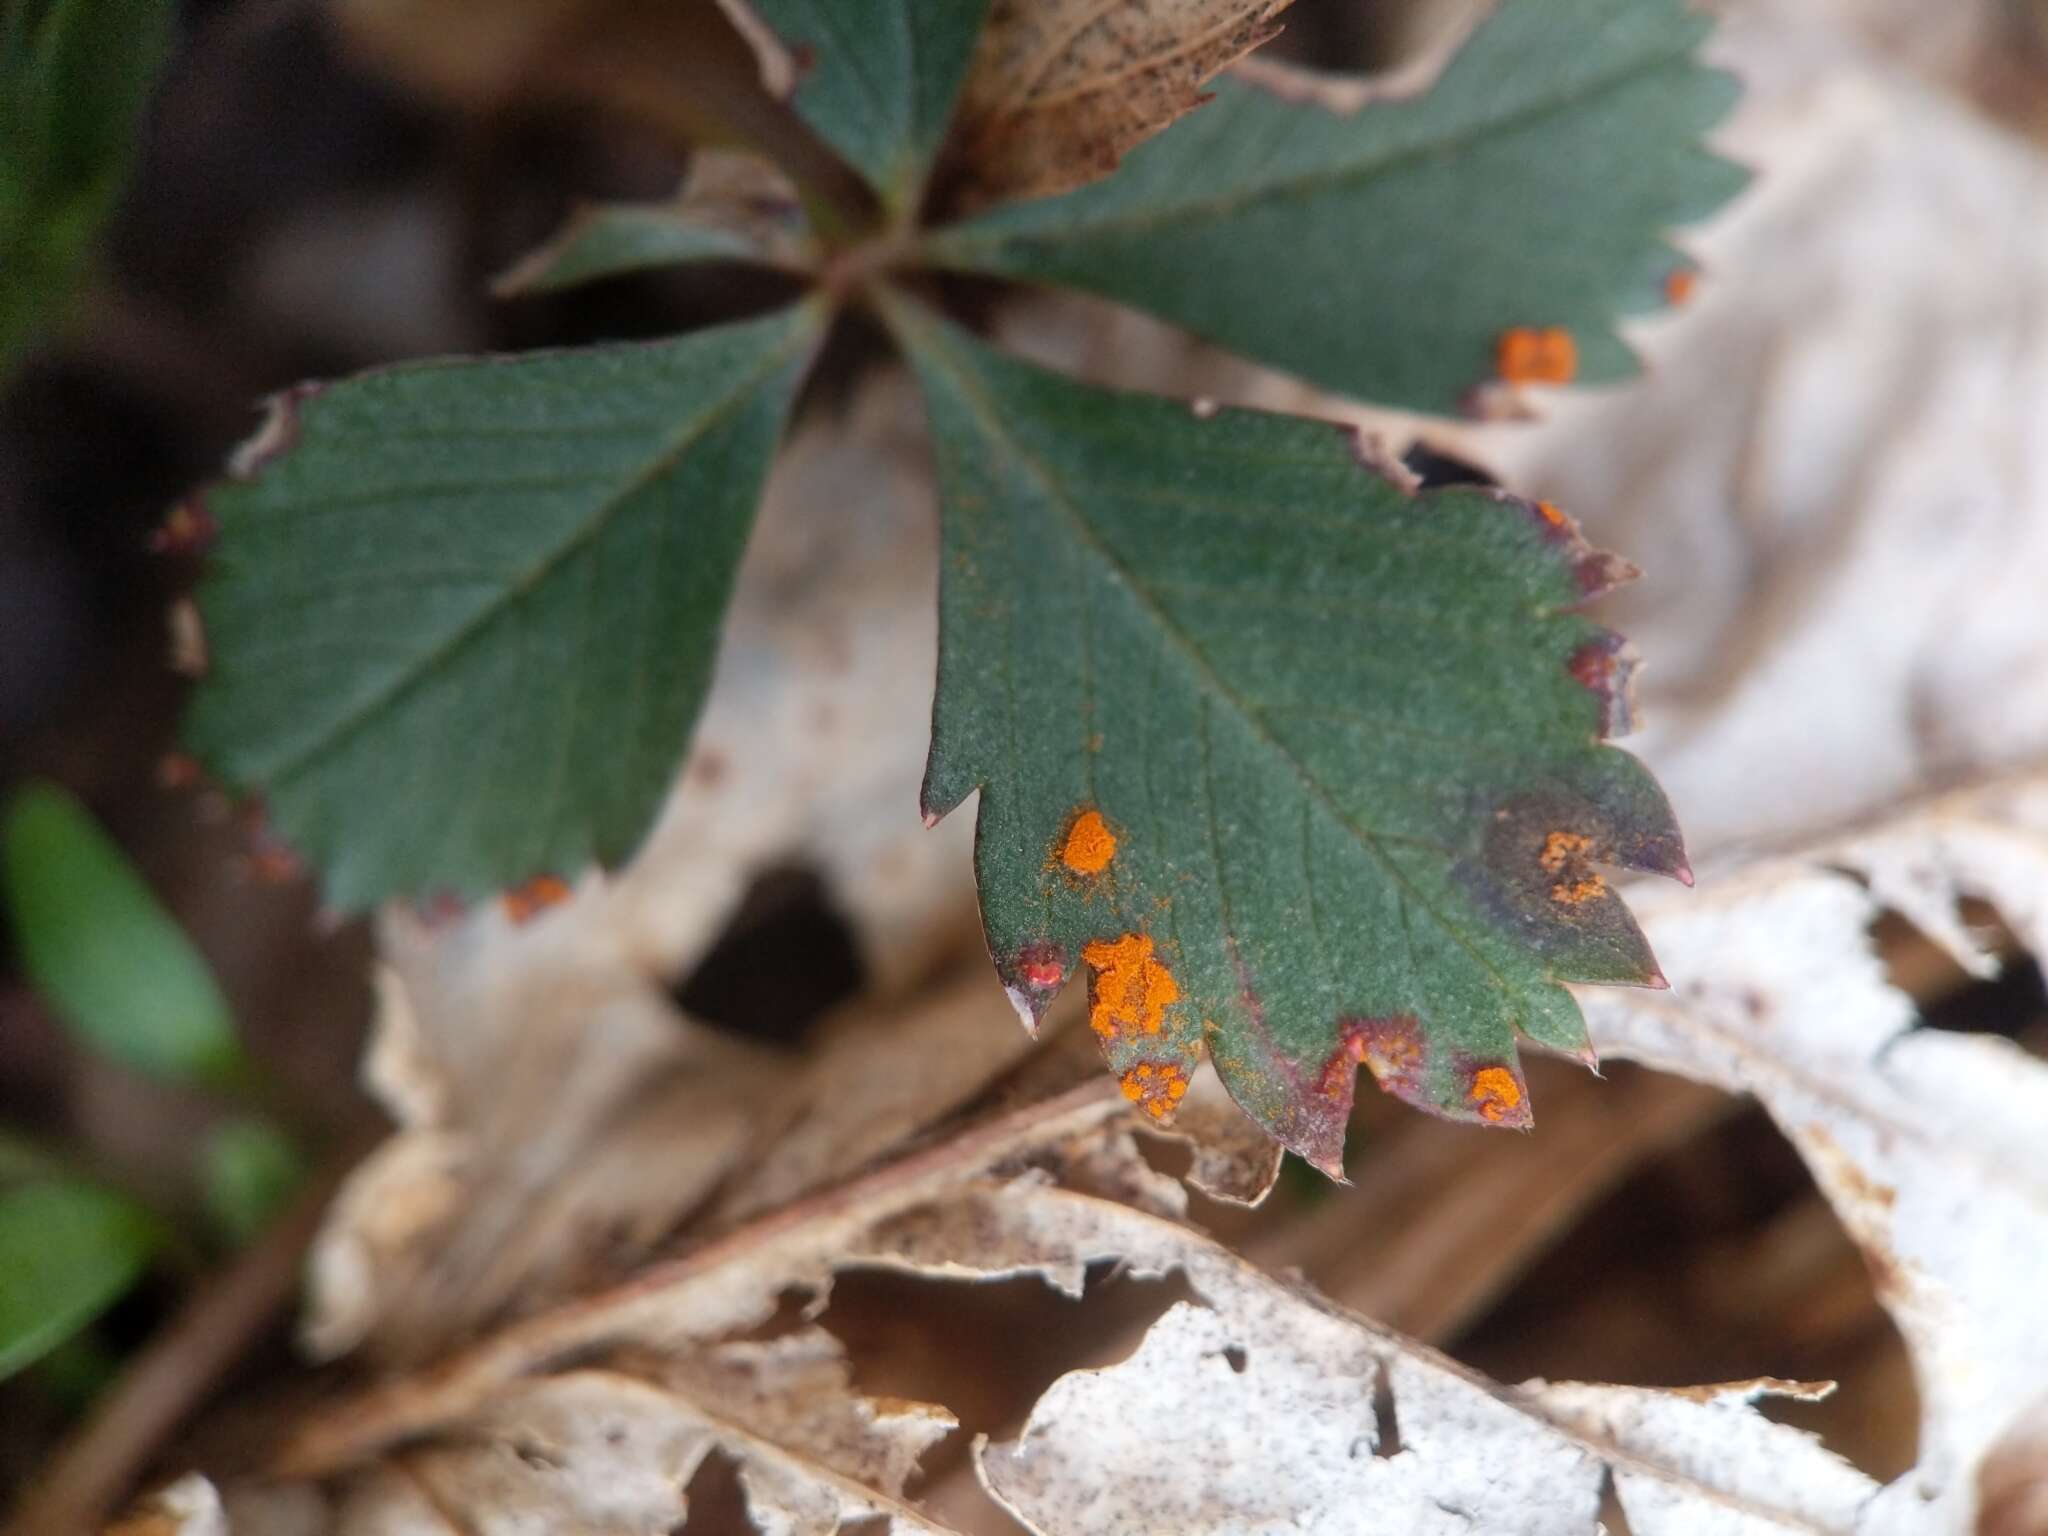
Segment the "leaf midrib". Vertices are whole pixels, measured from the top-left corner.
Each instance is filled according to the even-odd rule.
[[[738,409],[770,375],[787,362],[802,346],[807,328],[797,324],[784,342],[776,347],[726,395],[686,422],[646,465],[599,502],[556,543],[426,651],[413,666],[402,669],[264,775],[273,786],[283,786],[304,772],[316,761],[352,737],[444,667],[498,617],[527,598],[562,565],[602,536],[625,505],[655,480],[674,469],[696,443]]]
[[[1195,641],[1156,604],[1132,570],[1101,538],[1052,468],[1003,427],[1000,416],[967,371],[955,364],[945,342],[923,345],[920,355],[944,364],[985,433],[1031,473],[1066,518],[1077,538],[1121,578],[1122,585],[1189,667],[1229,705],[1273,755],[1288,767],[1307,795],[1319,803],[1338,825],[1346,828],[1400,890],[1424,910],[1459,948],[1465,952],[1508,1000],[1519,1030],[1522,1010],[1513,1006],[1514,988],[1500,972],[1431,901],[1382,849],[1379,834],[1337,804],[1301,761],[1266,726],[1260,715],[1219,675]]]
[[[1483,119],[1447,137],[1427,138],[1394,147],[1380,155],[1337,167],[1325,167],[1206,199],[1132,208],[1124,214],[1076,221],[1065,226],[976,228],[972,223],[937,233],[927,248],[939,262],[1013,244],[1050,244],[1148,232],[1162,225],[1231,217],[1259,203],[1326,194],[1331,189],[1380,177],[1427,158],[1460,155],[1498,135],[1507,138],[1560,112],[1587,105],[1658,69],[1692,62],[1691,44],[1674,50],[1641,56],[1567,94],[1548,95],[1510,113]],[[1237,81],[1238,90],[1257,93],[1264,87]],[[1421,102],[1391,104],[1394,108],[1427,104],[1426,96]]]

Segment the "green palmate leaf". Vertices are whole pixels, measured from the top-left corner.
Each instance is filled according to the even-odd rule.
[[[129,1067],[161,1077],[227,1085],[244,1079],[250,1069],[236,1037],[232,1015],[207,965],[118,848],[72,795],[52,784],[31,784],[16,792],[0,820],[0,883],[27,975],[58,1017],[93,1048]]]
[[[788,77],[794,88],[793,104],[804,119],[899,211],[911,210],[943,137],[987,10],[987,0],[722,0],[742,22],[759,49],[778,51],[768,70]]]
[[[158,1234],[153,1219],[131,1203],[97,1186],[70,1180],[46,1180],[0,1191],[0,1380],[21,1370],[85,1326],[132,1285],[156,1246]]]
[[[112,212],[131,162],[135,127],[167,48],[175,10],[169,0],[0,0],[0,372],[56,318],[104,221]]]
[[[924,804],[935,819],[981,788],[976,868],[989,947],[1019,1010],[1034,1019],[1075,971],[1089,972],[1092,1022],[1127,1093],[1157,1116],[1170,1113],[1205,1045],[1237,1101],[1287,1147],[1337,1173],[1358,1062],[1392,1094],[1445,1115],[1509,1125],[1530,1122],[1515,1037],[1586,1057],[1588,1038],[1564,980],[1662,984],[1642,937],[1596,863],[1687,875],[1680,838],[1664,796],[1637,760],[1600,740],[1625,708],[1627,657],[1619,638],[1575,611],[1627,570],[1587,547],[1557,510],[1474,488],[1413,495],[1363,464],[1336,426],[1237,411],[1205,419],[1177,403],[1089,388],[1000,356],[958,331],[899,309],[931,417],[943,504],[940,672]]]
[[[1680,0],[1504,0],[1424,97],[1331,109],[1332,89],[1270,89],[1281,77],[1219,82],[1215,102],[1129,157],[1117,177],[1061,198],[1000,209],[931,241],[936,262],[1089,289],[1157,314],[1227,346],[1343,393],[1435,410],[1456,408],[1494,376],[1609,381],[1631,373],[1634,359],[1613,329],[1617,314],[1654,307],[1681,262],[1661,239],[1670,226],[1706,215],[1742,186],[1744,175],[1699,142],[1735,99],[1731,80],[1694,59],[1708,22]],[[1526,368],[1508,339],[1562,331],[1570,343]]]
[[[328,897],[343,908],[430,886],[474,895],[537,873],[620,859],[636,844],[671,780],[709,681],[720,621],[785,413],[821,323],[815,307],[652,344],[394,368],[286,397],[231,479],[205,498],[219,541],[199,595],[211,664],[186,721],[189,744],[232,786],[262,791],[277,832],[326,871]]]

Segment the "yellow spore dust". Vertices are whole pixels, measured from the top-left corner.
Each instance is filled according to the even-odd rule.
[[[1538,861],[1542,869],[1551,873],[1559,872],[1573,859],[1583,857],[1591,851],[1592,843],[1590,837],[1565,831],[1553,831],[1547,836]]]
[[[1111,863],[1117,848],[1117,839],[1098,810],[1086,809],[1074,817],[1065,835],[1060,852],[1060,860],[1069,871],[1081,875],[1098,875]]]
[[[1171,974],[1155,956],[1153,941],[1144,934],[1127,934],[1112,941],[1092,941],[1083,948],[1083,959],[1094,972],[1089,1023],[1105,1041],[1130,1030],[1157,1035],[1163,1026],[1165,1009],[1180,999],[1180,988]]]
[[[1598,873],[1590,873],[1576,880],[1558,882],[1552,885],[1549,893],[1552,900],[1560,905],[1577,906],[1603,897],[1607,890],[1604,879]]]
[[[1524,1095],[1513,1073],[1505,1067],[1494,1066],[1484,1068],[1475,1073],[1469,1091],[1469,1096],[1481,1117],[1491,1122],[1500,1122],[1520,1107]]]
[[[1123,1095],[1156,1119],[1163,1119],[1174,1111],[1189,1089],[1185,1070],[1176,1063],[1140,1062],[1124,1072],[1119,1080]]]

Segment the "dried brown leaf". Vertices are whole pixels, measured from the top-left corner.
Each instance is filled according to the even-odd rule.
[[[994,0],[956,110],[949,164],[954,211],[1068,190],[1109,175],[1125,152],[1202,103],[1202,83],[1280,31],[1276,18],[1289,0]]]

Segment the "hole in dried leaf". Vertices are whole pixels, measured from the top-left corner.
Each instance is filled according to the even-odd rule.
[[[1152,1324],[1174,1303],[1198,1299],[1178,1274],[1163,1280],[1137,1280],[1108,1263],[1090,1266],[1081,1298],[1069,1298],[1034,1277],[970,1284],[858,1268],[840,1272],[820,1324],[841,1341],[851,1362],[853,1386],[863,1393],[943,1404],[957,1416],[961,1428],[927,1453],[909,1491],[943,1493],[958,1522],[974,1529],[1015,1529],[979,1488],[967,1459],[974,1436],[985,1433],[1000,1441],[1017,1435],[1032,1405],[1056,1379],[1072,1370],[1106,1367],[1130,1357]],[[969,1505],[977,1515],[972,1523],[956,1517]]]
[[[1842,1389],[1825,1402],[1761,1404],[1771,1417],[1797,1423],[1881,1481],[1899,1474],[1916,1459],[1919,1405],[1902,1339],[1878,1300],[1870,1267],[1820,1193],[1796,1151],[1761,1109],[1749,1109],[1644,1162],[1606,1198],[1588,1207],[1494,1310],[1452,1346],[1457,1357],[1500,1380],[1572,1379],[1670,1387],[1774,1376],[1839,1381]]]
[[[2004,964],[1994,977],[1971,976],[1949,952],[1899,912],[1885,911],[1871,924],[1870,933],[1889,980],[1918,1003],[1922,1027],[1962,1033],[1990,1034],[2009,1039],[2038,1056],[2048,1057],[2048,987],[2038,958],[2028,953],[1994,906],[1971,897],[1957,904],[1957,918]]]
[[[1376,1380],[1373,1401],[1376,1437],[1372,1453],[1381,1458],[1390,1458],[1399,1454],[1402,1448],[1396,1405],[1391,1381],[1382,1370]]]
[[[858,991],[865,977],[851,928],[816,872],[802,867],[779,867],[759,874],[718,940],[687,979],[672,987],[672,995],[686,1012],[705,1023],[778,1044],[795,1044],[823,1014]]]
[[[712,1450],[703,1459],[686,1487],[687,1517],[673,1528],[669,1536],[754,1536],[755,1528],[749,1517],[746,1497],[738,1479],[737,1463],[722,1451]]]
[[[1632,1536],[1632,1529],[1618,1494],[1611,1468],[1603,1468],[1599,1517],[1603,1529],[1611,1536]]]

